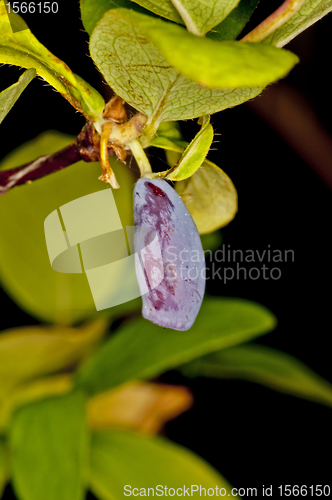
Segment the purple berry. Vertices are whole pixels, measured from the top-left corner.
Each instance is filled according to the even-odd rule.
[[[134,190],[135,242],[135,251],[140,256],[144,273],[139,272],[140,266],[136,268],[143,301],[142,313],[145,318],[163,327],[178,330],[187,330],[193,325],[201,305],[205,289],[205,260],[200,238],[195,224],[186,207],[177,193],[165,180],[140,179],[137,183]]]

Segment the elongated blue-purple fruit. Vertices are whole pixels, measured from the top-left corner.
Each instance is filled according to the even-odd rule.
[[[142,265],[136,267],[138,279],[142,293],[143,304],[142,313],[145,318],[163,327],[178,330],[188,330],[193,324],[201,305],[205,289],[205,260],[200,238],[195,224],[184,203],[174,189],[164,180],[139,179],[134,189],[135,245],[135,251],[140,257]],[[148,287],[148,292],[143,294]]]

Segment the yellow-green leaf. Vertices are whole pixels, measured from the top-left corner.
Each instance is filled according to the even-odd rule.
[[[101,500],[109,500],[120,499],[135,487],[143,493],[145,488],[147,497],[148,488],[159,488],[159,492],[163,488],[165,497],[165,487],[177,489],[181,488],[176,496],[184,496],[183,488],[193,485],[199,485],[207,490],[211,488],[218,491],[219,496],[231,496],[231,485],[211,466],[192,452],[161,437],[143,437],[128,431],[117,431],[101,431],[93,434],[91,452],[91,488],[94,494]],[[171,489],[169,496],[173,496]],[[233,498],[239,498],[236,494]]]
[[[27,68],[34,68],[39,76],[43,78],[66,98],[73,106],[87,117],[98,120],[104,108],[104,101],[100,94],[80,77],[74,74],[66,64],[51,53],[35,38],[29,29],[13,33],[9,19],[5,7],[5,3],[0,1],[0,63],[11,64]],[[11,14],[14,20],[20,18],[15,14]]]
[[[202,166],[190,178],[180,182],[177,182],[175,188],[178,193],[186,205],[195,223],[200,234],[209,233],[226,225],[233,219],[237,211],[237,192],[230,178],[218,167],[206,159]]]
[[[261,345],[244,345],[217,352],[197,360],[184,367],[184,371],[187,375],[198,376],[245,379],[264,385],[272,389],[323,404],[332,407],[332,384],[322,378],[300,361],[285,353]]]
[[[9,431],[9,442],[11,457],[12,478],[14,490],[20,500],[84,500],[86,493],[85,488],[87,468],[88,450],[88,433],[85,412],[85,397],[80,393],[72,393],[65,396],[50,398],[30,404],[19,409],[15,414]]]
[[[73,367],[88,355],[99,343],[107,328],[103,321],[97,321],[78,329],[62,327],[46,327],[38,326],[8,330],[0,334],[0,401],[10,395],[14,389],[23,383]]]
[[[18,82],[12,85],[0,93],[0,124],[5,117],[12,108],[22,93],[35,76],[36,74],[35,69],[29,69],[21,75]]]
[[[180,181],[192,176],[202,165],[211,146],[213,139],[213,129],[208,118],[206,119],[204,124],[201,129],[184,151],[178,163],[167,172],[166,178],[173,181]]]
[[[169,71],[174,68],[181,74],[205,87],[214,88],[225,88],[263,86],[267,85],[286,75],[298,61],[297,55],[283,49],[278,49],[264,43],[245,43],[234,41],[217,41],[202,37],[198,37],[190,33],[184,27],[126,9],[117,9],[116,12],[126,20],[141,29],[147,38],[153,42],[170,66]],[[95,29],[91,39],[99,42],[99,52],[95,49],[92,54],[96,63],[107,58],[111,64],[112,56],[105,52],[105,45],[108,41],[107,21],[114,11],[109,11]],[[132,61],[133,54],[128,54],[128,58]],[[136,60],[134,64],[140,64],[141,60]]]
[[[7,394],[3,400],[0,399],[0,433],[6,431],[10,423],[13,412],[18,408],[34,401],[44,399],[51,396],[67,394],[72,391],[73,387],[72,376],[68,374],[60,374],[62,375],[48,376],[24,383],[16,387]]]

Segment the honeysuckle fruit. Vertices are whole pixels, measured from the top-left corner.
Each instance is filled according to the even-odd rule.
[[[205,288],[205,264],[204,255],[199,234],[195,224],[184,203],[176,192],[167,181],[160,179],[151,179],[141,178],[136,184],[134,189],[135,249],[143,263],[144,275],[137,273],[143,301],[142,313],[145,318],[163,327],[178,330],[188,330],[194,323],[203,299]]]

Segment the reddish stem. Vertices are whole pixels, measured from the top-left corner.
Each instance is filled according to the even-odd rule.
[[[81,158],[76,142],[53,154],[41,157],[34,161],[9,170],[0,171],[0,194],[3,194],[13,187],[38,179],[75,163],[81,159]]]
[[[74,143],[55,153],[43,156],[33,161],[12,169],[0,171],[0,195],[5,194],[10,189],[16,186],[28,183],[60,170],[81,160],[88,162],[100,160],[99,149],[99,142],[100,138],[91,124],[87,123],[84,127]],[[110,149],[109,154],[115,154]]]

